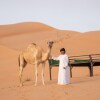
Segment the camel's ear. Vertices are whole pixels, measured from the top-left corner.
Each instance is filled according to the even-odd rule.
[[[49,44],[50,40],[49,41],[48,39],[47,44]]]

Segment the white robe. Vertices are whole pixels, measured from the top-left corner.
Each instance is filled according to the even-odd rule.
[[[65,54],[61,55],[60,56],[56,58],[52,58],[55,60],[59,60],[59,66],[58,79],[58,84],[61,85],[65,85],[70,83],[70,74],[69,76],[70,73],[68,65],[68,56]],[[65,67],[67,69],[62,68]]]

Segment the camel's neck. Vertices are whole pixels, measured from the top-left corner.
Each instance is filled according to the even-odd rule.
[[[48,49],[44,54],[42,58],[42,61],[45,61],[49,59],[51,52],[51,48],[49,46]]]

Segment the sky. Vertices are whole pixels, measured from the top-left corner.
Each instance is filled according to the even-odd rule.
[[[100,0],[0,0],[0,25],[11,24],[23,22],[40,22],[51,26],[59,29],[66,30],[70,30],[83,32],[90,31],[100,30]]]

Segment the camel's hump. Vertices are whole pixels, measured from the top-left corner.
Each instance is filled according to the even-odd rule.
[[[31,45],[37,45],[35,43],[31,43]]]
[[[28,48],[34,47],[38,46],[34,43],[32,43],[28,45]]]

